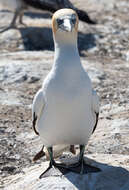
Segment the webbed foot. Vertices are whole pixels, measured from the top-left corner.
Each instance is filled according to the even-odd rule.
[[[99,168],[86,164],[84,160],[81,161],[77,163],[73,164],[72,163],[69,167],[69,171],[70,170],[73,172],[80,174],[85,174],[89,173],[100,172],[101,170]]]
[[[50,163],[48,168],[41,174],[39,178],[41,179],[42,178],[52,176],[61,176],[66,174],[70,172],[69,168],[65,165],[56,163],[55,161],[53,164]]]

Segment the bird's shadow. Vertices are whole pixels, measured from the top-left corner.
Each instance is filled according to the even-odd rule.
[[[41,27],[26,27],[28,28],[23,27],[19,28],[19,30],[21,34],[23,42],[24,48],[27,51],[33,51],[48,50],[53,51],[54,49],[54,45],[53,41],[52,32],[51,28],[47,27],[43,27],[45,26]]]
[[[86,161],[88,160],[89,163],[92,163],[92,165],[100,169],[101,169],[101,171],[96,173],[90,173],[82,175],[71,172],[66,174],[61,171],[60,169],[61,174],[71,183],[71,189],[73,189],[73,186],[77,188],[79,190],[87,190],[85,189],[91,190],[95,189],[112,190],[118,190],[125,189],[124,187],[128,186],[129,180],[129,171],[122,167],[113,166],[106,164],[94,161],[94,160],[87,158]],[[63,183],[57,185],[59,185],[60,188],[62,184]],[[70,188],[70,183],[69,186]]]
[[[31,26],[23,27],[21,26],[17,28],[20,32],[22,37],[23,44],[26,51],[30,51],[37,50],[35,51],[46,50],[54,51],[54,46],[52,32],[51,27],[42,26],[42,25],[38,27],[36,26]],[[94,36],[94,34],[90,33],[84,34],[86,33],[80,32],[78,34],[78,44],[79,52],[81,56],[85,56],[84,50],[85,51],[86,51],[96,46],[96,40]],[[42,18],[51,19],[52,14],[47,12],[45,13],[37,12],[33,12],[30,11],[23,13],[27,16],[31,17],[32,19],[37,18]],[[6,13],[11,13],[11,11],[5,10],[1,10],[0,12]],[[4,27],[0,27],[3,31],[3,28],[7,28],[5,26]]]
[[[44,27],[44,26],[42,27],[26,27],[28,28],[23,27],[19,28],[20,32],[22,36],[24,47],[25,50],[27,51],[34,50],[38,51],[43,50],[54,50],[54,45],[53,40],[52,29],[48,27]],[[80,55],[83,56],[83,51],[87,51],[87,50],[92,48],[96,46],[96,41],[94,35],[90,33],[86,34],[81,32],[79,32],[78,37],[78,46]]]

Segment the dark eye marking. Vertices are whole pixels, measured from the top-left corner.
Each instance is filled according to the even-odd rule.
[[[64,24],[63,23],[63,19],[57,19],[57,21],[58,25]]]
[[[73,14],[71,19],[73,24],[77,23],[76,22],[76,15]]]
[[[75,24],[76,22],[76,18],[72,18],[72,23]]]

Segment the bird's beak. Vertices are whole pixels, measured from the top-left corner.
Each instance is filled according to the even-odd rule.
[[[63,30],[67,32],[72,32],[72,31],[74,27],[74,26],[70,18],[66,18],[63,20],[63,24],[60,26],[62,30]]]

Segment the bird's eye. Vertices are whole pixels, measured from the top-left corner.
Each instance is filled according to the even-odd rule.
[[[72,23],[75,24],[76,22],[76,16],[74,15],[72,15]]]
[[[72,23],[75,24],[76,23],[76,19],[74,18],[72,18]]]
[[[63,23],[63,19],[57,19],[57,21],[58,25],[64,24]]]

